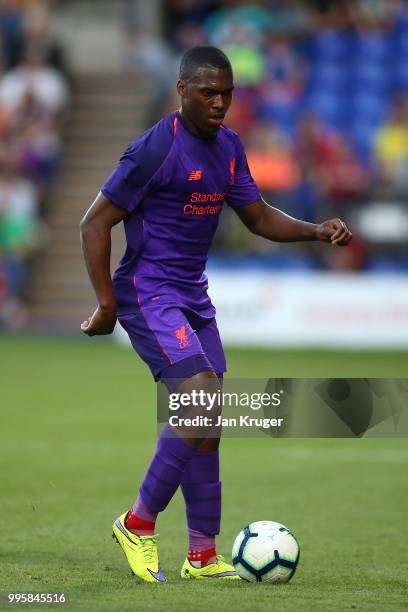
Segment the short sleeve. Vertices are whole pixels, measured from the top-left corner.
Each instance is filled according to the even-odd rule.
[[[236,155],[235,160],[232,160],[230,169],[231,183],[226,196],[226,200],[230,206],[235,207],[251,204],[259,200],[261,197],[259,190],[250,172],[244,148],[238,137],[236,137]]]
[[[116,167],[101,189],[102,193],[114,204],[130,212],[134,211],[148,194],[153,183],[152,179],[164,161],[171,147],[173,139],[168,120],[163,120],[131,143],[121,157]]]
[[[121,157],[116,167],[101,189],[101,192],[111,201],[116,205],[131,212],[138,206],[143,198],[143,190],[146,185],[146,178],[141,165],[142,157],[140,147],[135,147],[133,144],[129,146]]]

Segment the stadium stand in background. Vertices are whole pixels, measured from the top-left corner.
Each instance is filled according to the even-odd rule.
[[[251,171],[268,201],[294,215],[313,221],[333,215],[345,217],[354,229],[355,237],[351,248],[329,255],[309,246],[274,245],[249,235],[231,214],[224,215],[215,245],[215,253],[227,255],[230,251],[251,256],[250,264],[263,265],[269,269],[408,270],[407,231],[408,149],[407,145],[408,95],[408,3],[397,0],[347,0],[335,2],[310,2],[275,0],[254,3],[180,0],[166,0],[167,43],[177,58],[191,44],[213,44],[221,47],[232,60],[237,85],[233,105],[226,121],[227,125],[238,132],[246,145]],[[165,109],[173,109],[177,102],[173,94]]]
[[[43,219],[46,209],[48,192],[55,178],[61,149],[61,133],[69,100],[69,89],[65,75],[63,51],[50,32],[50,15],[47,3],[4,1],[0,2],[0,52],[1,68],[0,91],[0,324],[13,327],[21,326],[26,321],[27,313],[25,305],[31,258],[47,241],[48,231]]]
[[[274,270],[284,272],[326,270],[396,273],[408,271],[408,0],[308,0],[266,0],[249,3],[239,0],[118,0],[113,3],[107,0],[0,0],[0,36],[2,67],[0,90],[0,326],[17,327],[34,323],[74,326],[95,305],[78,246],[78,222],[129,141],[163,115],[179,107],[175,89],[178,62],[184,49],[197,44],[213,44],[222,48],[232,60],[237,90],[225,124],[239,133],[246,147],[251,170],[267,201],[296,216],[315,222],[339,214],[351,225],[355,237],[350,248],[334,251],[313,245],[282,245],[269,243],[248,233],[228,208],[223,213],[210,260],[211,266]],[[116,263],[122,242],[116,241],[112,266]]]
[[[5,65],[0,81],[0,169],[0,328],[11,329],[28,328],[76,330],[78,319],[94,305],[94,297],[86,275],[79,243],[79,221],[129,140],[146,127],[147,121],[142,119],[146,98],[125,69],[124,1],[113,3],[103,0],[0,0],[0,38]],[[119,227],[113,246],[113,262],[117,261],[123,247]]]

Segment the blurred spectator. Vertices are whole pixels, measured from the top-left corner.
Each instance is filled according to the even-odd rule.
[[[330,147],[330,143],[332,132],[326,125],[313,114],[304,114],[299,122],[297,138],[296,137],[297,156],[301,164],[304,174],[312,180],[316,180],[315,172],[328,154]]]
[[[292,192],[299,186],[300,178],[300,169],[294,158],[292,148],[289,142],[282,137],[272,123],[258,123],[252,133],[251,138],[246,148],[247,156],[252,175],[262,192],[270,193],[272,199],[276,199],[276,194],[283,192]]]
[[[316,169],[316,179],[323,198],[328,203],[327,210],[331,205],[330,215],[343,216],[349,214],[351,207],[362,204],[366,200],[370,184],[369,178],[346,138],[339,134],[332,134],[328,144],[327,154]]]
[[[61,45],[61,42],[53,31],[50,8],[50,2],[46,0],[39,1],[35,0],[28,3],[23,13],[22,26],[22,33],[23,39],[22,50],[28,46],[33,46],[36,44],[44,49],[46,63],[61,72],[67,77],[67,73],[64,50]]]
[[[376,158],[379,165],[379,187],[381,191],[391,192],[406,197],[408,194],[408,94],[399,95],[394,99],[389,118],[380,129],[376,138],[375,147]]]
[[[30,93],[46,111],[56,116],[62,113],[68,103],[68,90],[64,79],[58,71],[46,63],[46,50],[41,44],[35,43],[27,46],[23,54],[21,64],[5,74],[0,84],[0,105],[8,112],[12,113],[23,101],[26,95]]]
[[[267,11],[257,6],[239,6],[230,8],[224,8],[210,15],[205,22],[204,26],[209,42],[224,49],[230,60],[233,68],[236,85],[246,87],[256,85],[261,82],[265,75],[266,64],[262,48],[264,41],[264,34],[271,18]]]
[[[26,283],[28,274],[28,264],[29,258],[38,246],[40,235],[40,227],[38,219],[38,196],[34,184],[29,180],[20,175],[14,161],[9,158],[7,151],[3,150],[1,157],[0,174],[0,254],[5,282],[7,290],[2,305],[0,302],[0,322],[6,322],[12,326],[17,325],[24,320],[25,312],[24,304]]]
[[[217,11],[211,13],[207,18],[204,24],[204,29],[211,44],[225,47],[227,45],[236,42],[237,38],[236,32],[245,32],[245,41],[253,46],[261,47],[263,41],[264,34],[268,29],[271,23],[271,13],[263,7],[244,2],[228,3],[228,2]]]
[[[235,84],[239,87],[255,86],[263,80],[265,73],[265,60],[260,50],[247,39],[247,31],[243,28],[237,28],[234,32],[230,43],[223,47],[230,60],[234,71]]]
[[[295,156],[300,166],[301,172],[301,180],[298,193],[299,205],[299,209],[303,214],[299,215],[308,220],[314,223],[317,219],[320,206],[322,202],[322,193],[320,187],[318,175],[320,166],[328,155],[330,150],[331,130],[312,114],[304,114],[300,119],[297,133],[295,141]]]
[[[265,49],[265,72],[264,79],[257,89],[257,96],[256,107],[258,116],[263,119],[273,119],[283,131],[289,134],[293,134],[299,107],[304,91],[307,74],[307,63],[292,45],[289,36],[282,34],[275,34],[268,37]]]
[[[63,51],[59,42],[52,34],[50,15],[51,0],[0,0],[0,55],[8,69],[14,67],[20,60],[24,46],[30,41],[37,41],[47,48],[47,63],[64,72],[65,65]]]
[[[22,11],[16,2],[12,0],[0,0],[0,46],[1,50],[0,54],[7,68],[13,66],[18,60],[21,50],[23,39],[22,27],[23,17]]]
[[[352,205],[363,202],[366,198],[370,185],[369,177],[346,138],[342,135],[326,128],[318,119],[312,116],[306,116],[301,123],[297,145],[297,154],[301,164],[304,180],[314,182],[317,200],[325,207],[324,214],[344,215]]]

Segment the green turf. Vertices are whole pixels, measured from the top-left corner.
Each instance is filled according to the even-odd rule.
[[[111,521],[131,504],[155,444],[155,390],[145,366],[128,349],[85,338],[77,341],[0,338],[1,364],[1,526],[0,591],[68,591],[71,610],[127,610],[262,611],[408,610],[408,559],[406,542],[408,442],[404,439],[320,440],[225,439],[222,446],[223,512],[222,533],[218,540],[219,551],[229,556],[234,536],[247,522],[263,519],[278,520],[293,529],[301,544],[301,564],[292,582],[282,586],[180,581],[179,574],[186,547],[184,510],[181,497],[177,495],[159,521],[161,563],[170,581],[164,585],[142,585],[131,576],[119,549],[111,539]],[[366,354],[232,350],[229,355],[230,376],[327,376],[408,377],[407,354]]]

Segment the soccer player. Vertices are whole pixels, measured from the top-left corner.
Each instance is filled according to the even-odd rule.
[[[233,96],[233,76],[230,62],[223,52],[214,47],[200,46],[188,50],[182,58],[177,89],[181,99],[181,109],[163,119],[131,143],[80,224],[84,257],[98,303],[96,310],[80,327],[87,336],[110,334],[118,320],[127,332],[135,350],[150,368],[155,379],[166,383],[170,391],[174,380],[182,381],[178,389],[216,389],[226,369],[225,357],[214,316],[215,311],[207,292],[207,279],[204,271],[208,253],[223,207],[230,205],[250,231],[269,240],[282,242],[318,240],[340,246],[347,245],[352,235],[340,218],[314,224],[295,219],[267,204],[262,198],[251,176],[243,147],[237,134],[222,125]],[[221,483],[219,479],[219,437],[166,430],[159,438],[156,450],[132,508],[114,522],[113,533],[123,550],[134,574],[147,582],[162,582],[166,580],[158,562],[156,517],[165,509],[180,485],[185,500],[189,541],[188,554],[181,571],[182,578],[239,579],[233,567],[216,553],[215,536],[219,533],[221,514]],[[124,221],[127,244],[126,251],[112,279],[110,273],[111,227]]]

